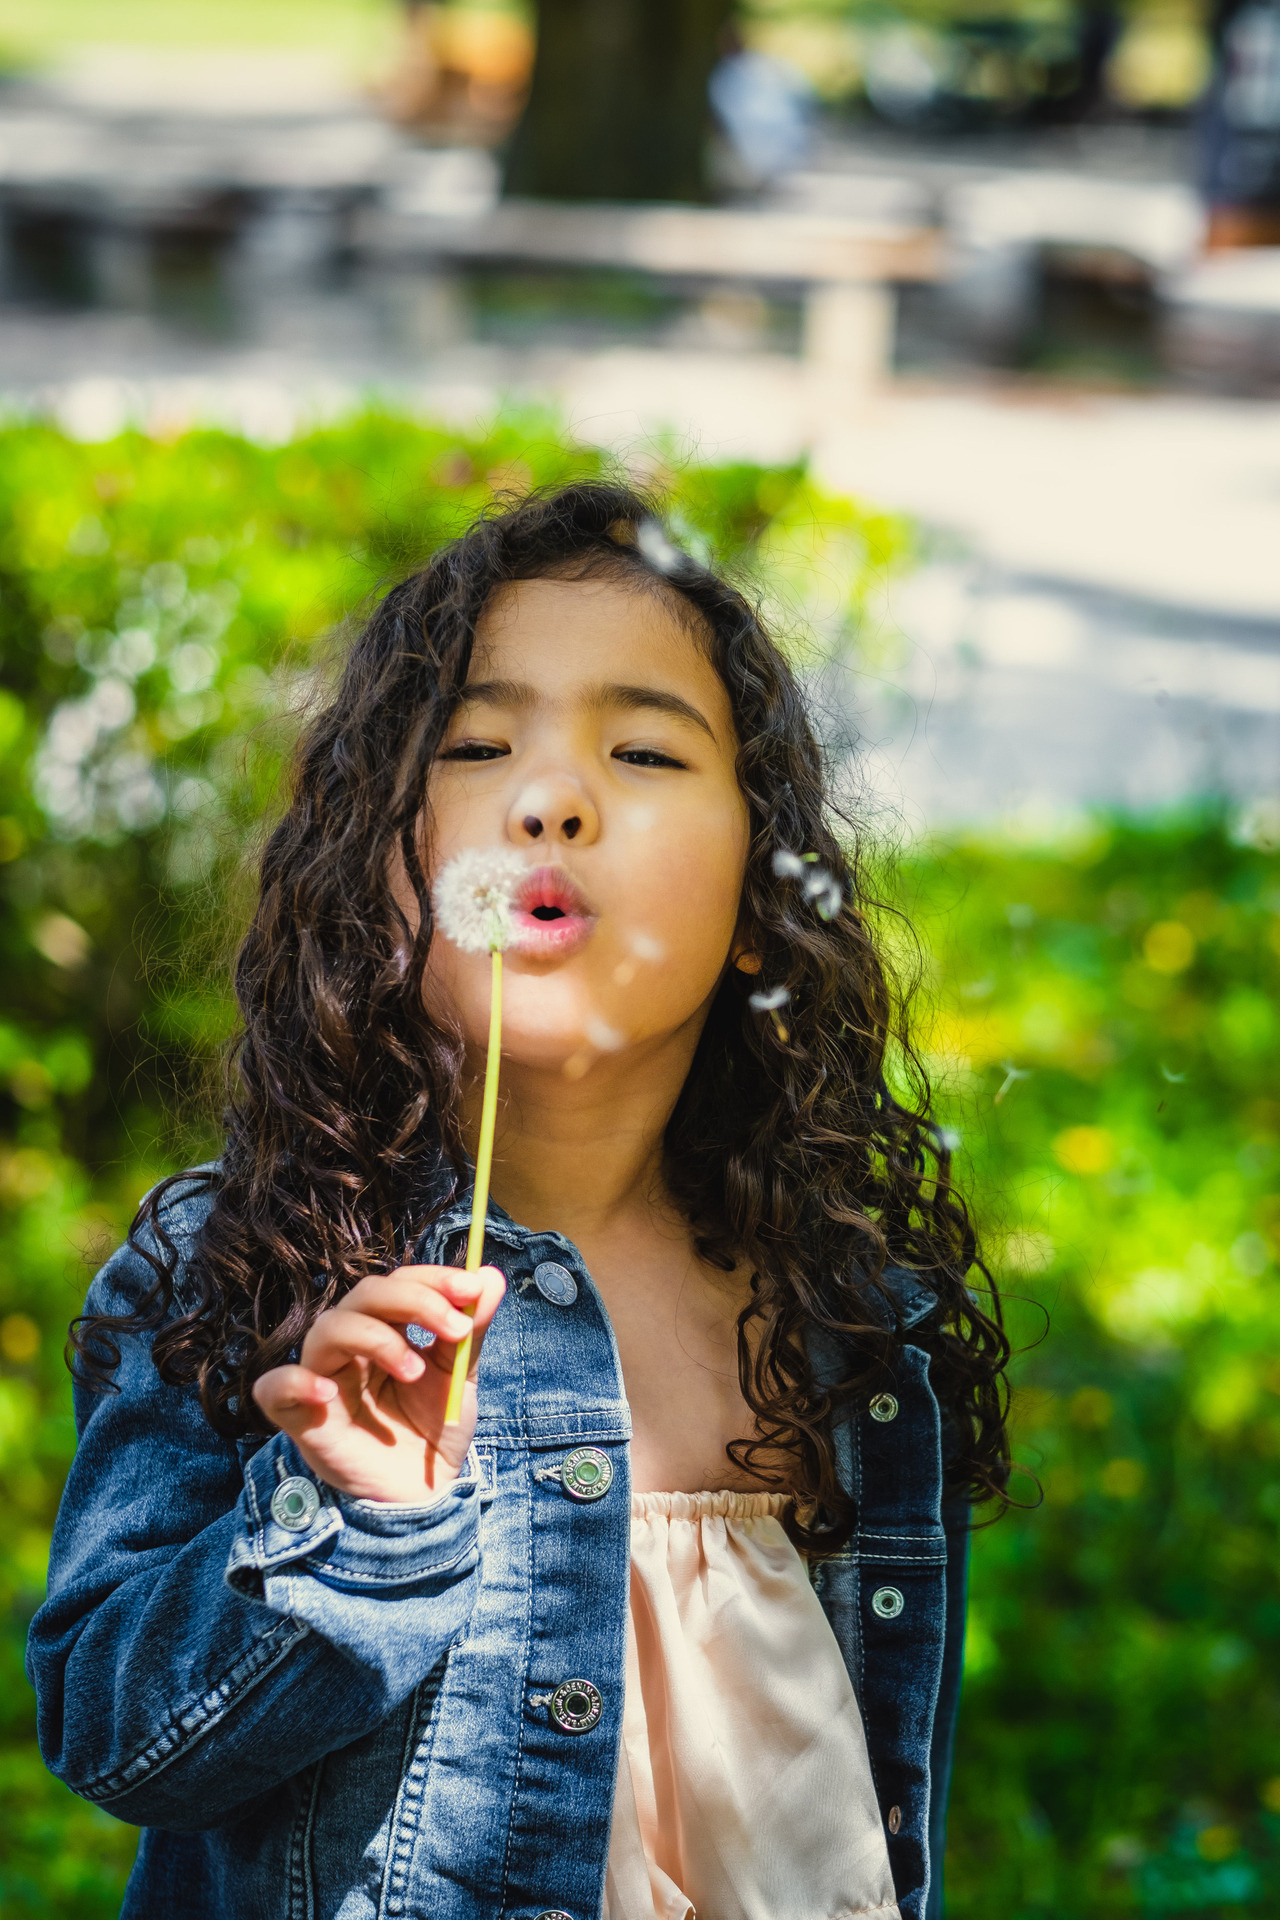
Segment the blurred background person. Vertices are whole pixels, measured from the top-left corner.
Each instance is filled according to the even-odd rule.
[[[1209,209],[1208,245],[1212,248],[1280,246],[1280,6],[1271,0],[1222,0],[1214,12],[1212,27],[1214,70],[1204,113],[1204,190]]]

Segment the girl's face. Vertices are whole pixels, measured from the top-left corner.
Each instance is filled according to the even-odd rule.
[[[695,1041],[734,945],[749,834],[748,811],[735,774],[736,740],[727,693],[714,667],[662,597],[616,582],[539,579],[512,584],[496,594],[480,623],[466,691],[429,780],[431,875],[465,849],[514,848],[524,857],[530,875],[517,900],[518,943],[504,955],[503,1051],[513,1062],[579,1077],[596,1058],[687,1031]],[[426,985],[429,1001],[456,1009],[468,1041],[481,1048],[487,1036],[490,968],[487,956],[464,953],[439,934],[432,942]]]

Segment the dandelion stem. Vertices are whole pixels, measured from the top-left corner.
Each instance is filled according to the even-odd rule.
[[[465,1265],[466,1272],[475,1272],[481,1267],[496,1122],[502,1014],[502,952],[496,948],[491,951],[491,999],[489,1037],[471,1217]],[[463,1393],[470,1365],[472,1338],[469,1331],[455,1351],[445,1416],[445,1426],[457,1425],[461,1418]],[[474,1306],[462,1310],[473,1315]]]

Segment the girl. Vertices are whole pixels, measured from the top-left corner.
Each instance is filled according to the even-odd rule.
[[[739,593],[674,550],[631,491],[583,484],[485,518],[382,602],[299,748],[287,812],[270,839],[236,978],[243,1025],[223,1159],[161,1183],[93,1288],[76,1332],[79,1439],[30,1652],[47,1764],[80,1794],[144,1831],[123,1911],[130,1916],[474,1920],[918,1920],[940,1913],[943,1826],[959,1684],[968,1501],[1004,1485],[1003,1332],[965,1285],[976,1252],[938,1132],[885,1079],[896,1016],[848,848],[834,837],[818,750],[787,664]],[[461,1271],[488,1016],[488,961],[433,937],[432,880],[460,850],[501,848],[527,864],[506,971],[502,1112],[482,1272]],[[443,1423],[453,1347],[473,1323],[476,1343],[461,1426]]]

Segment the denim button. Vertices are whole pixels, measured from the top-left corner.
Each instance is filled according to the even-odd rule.
[[[570,1498],[580,1502],[591,1502],[601,1499],[609,1490],[613,1476],[613,1464],[605,1453],[594,1447],[582,1447],[571,1453],[566,1459],[561,1470],[562,1488]]]
[[[556,1726],[566,1733],[582,1733],[592,1730],[598,1723],[604,1710],[600,1692],[590,1681],[573,1679],[561,1683],[554,1691],[550,1704],[551,1717]]]
[[[892,1421],[899,1411],[899,1403],[892,1394],[883,1393],[876,1396],[870,1403],[870,1411],[872,1418],[879,1422],[886,1423]]]
[[[280,1482],[273,1492],[270,1503],[271,1515],[280,1526],[291,1532],[300,1532],[310,1526],[319,1511],[321,1504],[320,1494],[311,1480],[298,1476],[290,1476]]]
[[[889,1809],[886,1823],[890,1834],[895,1835],[900,1831],[902,1823],[901,1807],[895,1805]]]
[[[900,1590],[890,1585],[875,1590],[871,1598],[872,1609],[881,1619],[891,1619],[896,1617],[903,1611],[905,1604],[904,1598]]]
[[[537,1266],[533,1275],[534,1283],[540,1294],[552,1304],[568,1307],[575,1302],[578,1291],[577,1283],[572,1274],[562,1265],[552,1262],[544,1262]]]
[[[572,1920],[572,1916],[563,1910],[545,1910],[536,1916],[534,1920]]]

